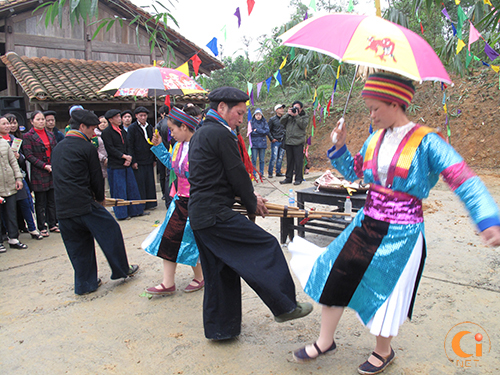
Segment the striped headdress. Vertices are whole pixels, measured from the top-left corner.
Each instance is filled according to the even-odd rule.
[[[172,108],[168,115],[170,118],[178,121],[187,126],[193,130],[195,130],[198,124],[199,123],[197,119],[187,114],[183,111],[179,109],[176,107],[172,107]]]
[[[395,102],[407,108],[409,105],[415,93],[415,89],[411,81],[395,75],[386,73],[376,73],[369,76],[362,92],[362,97],[375,99],[390,103]]]

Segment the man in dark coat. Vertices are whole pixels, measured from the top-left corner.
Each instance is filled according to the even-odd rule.
[[[241,329],[241,293],[240,276],[255,291],[272,312],[277,322],[281,322],[302,317],[310,313],[313,305],[307,303],[296,303],[295,287],[280,246],[275,237],[265,231],[247,218],[231,209],[236,195],[240,197],[248,212],[264,216],[267,212],[264,199],[254,192],[252,183],[240,156],[235,129],[243,121],[243,117],[247,112],[245,103],[249,96],[240,90],[230,87],[215,89],[209,94],[210,107],[203,126],[196,131],[190,142],[189,157],[190,169],[189,180],[190,184],[189,217],[198,247],[205,280],[205,289],[203,311],[205,335],[208,339],[223,340],[239,336]]]
[[[268,177],[271,178],[273,177],[273,172],[275,162],[276,164],[276,177],[282,177],[283,175],[281,171],[282,162],[285,151],[284,145],[285,131],[285,127],[279,122],[284,113],[285,108],[285,104],[277,104],[274,108],[276,115],[270,118],[268,123],[269,127],[269,131],[268,136],[271,142],[271,157],[269,162],[268,173]]]
[[[154,171],[155,155],[150,151],[151,145],[147,142],[153,137],[154,128],[147,121],[149,110],[141,106],[134,111],[137,120],[129,126],[127,133],[127,137],[129,145],[129,151],[132,158],[132,162],[131,166],[134,171],[140,194],[141,199],[152,199],[156,200],[156,185],[154,175]],[[145,204],[145,209],[153,209],[157,207],[157,202],[149,202]]]
[[[287,167],[285,180],[279,181],[282,184],[292,183],[293,177],[295,175],[294,185],[298,185],[302,183],[303,179],[304,157],[304,145],[306,137],[306,131],[309,121],[309,117],[303,109],[303,104],[299,101],[295,101],[285,114],[281,117],[280,122],[286,129],[285,144]]]
[[[104,199],[104,182],[98,157],[97,150],[90,141],[99,120],[94,114],[86,110],[81,110],[73,113],[70,123],[72,129],[66,133],[66,138],[59,143],[52,153],[52,161],[57,213],[62,237],[69,257],[75,272],[75,294],[86,294],[94,291],[100,286],[100,280],[97,275],[97,266],[94,239],[98,242],[112,270],[111,279],[127,278],[137,272],[139,267],[135,265],[129,266],[122,234],[120,227],[108,211],[102,206]]]
[[[45,124],[46,128],[53,133],[55,137],[57,142],[60,142],[63,138],[64,140],[64,134],[60,131],[59,130],[56,125],[56,117],[55,119],[56,112],[54,111],[44,111],[43,114],[44,114],[46,123]]]

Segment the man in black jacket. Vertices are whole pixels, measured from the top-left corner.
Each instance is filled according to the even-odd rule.
[[[279,104],[274,107],[276,115],[270,118],[268,122],[269,127],[269,131],[268,136],[271,142],[271,156],[268,169],[268,177],[271,178],[273,177],[273,171],[275,162],[276,164],[276,177],[282,177],[283,175],[281,171],[282,162],[285,152],[285,148],[283,143],[285,138],[285,128],[280,122],[280,120],[283,115],[285,111],[285,104]]]
[[[188,210],[191,224],[199,250],[205,282],[205,290],[203,308],[204,329],[206,338],[216,340],[224,340],[239,336],[241,329],[241,293],[240,278],[244,279],[270,309],[278,323],[302,317],[312,312],[312,305],[308,303],[297,303],[294,284],[280,246],[276,238],[239,213],[231,209],[238,195],[249,213],[265,216],[267,212],[264,199],[254,192],[252,183],[240,155],[235,128],[243,122],[243,117],[247,112],[245,103],[249,98],[243,91],[230,87],[224,87],[212,91],[209,96],[210,107],[203,126],[197,130],[191,139],[189,151],[189,167],[190,197]]]
[[[149,110],[141,106],[134,111],[137,120],[129,126],[127,133],[127,137],[129,145],[129,151],[132,158],[132,162],[131,166],[133,170],[140,193],[141,199],[157,199],[156,194],[156,187],[154,175],[154,171],[155,155],[150,151],[151,145],[147,142],[153,137],[154,128],[147,121]],[[148,202],[145,206],[145,210],[156,208],[158,202]]]
[[[112,270],[111,279],[125,278],[135,273],[140,268],[136,265],[129,266],[122,234],[120,227],[111,215],[102,205],[104,198],[104,182],[98,157],[97,150],[90,141],[99,120],[94,114],[86,110],[74,111],[70,124],[72,129],[66,133],[66,137],[54,149],[51,156],[57,213],[62,237],[69,257],[75,272],[75,294],[85,294],[95,291],[99,286],[101,281],[97,275],[97,266],[94,239],[98,242]]]

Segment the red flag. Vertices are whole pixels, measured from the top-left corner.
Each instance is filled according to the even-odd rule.
[[[170,96],[168,95],[166,95],[164,104],[170,108],[168,109],[171,109]]]
[[[248,15],[250,16],[251,13],[255,4],[255,1],[253,0],[247,0],[248,10]]]
[[[198,75],[199,67],[201,65],[202,61],[198,56],[196,53],[190,60],[192,60],[193,67],[195,74],[195,76]]]
[[[330,112],[330,107],[332,103],[331,97],[330,99],[327,106],[327,113],[329,116]]]
[[[313,125],[315,129],[316,127],[316,115],[313,115]]]

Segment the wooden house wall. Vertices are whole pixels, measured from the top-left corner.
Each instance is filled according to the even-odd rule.
[[[10,44],[15,52],[21,56],[36,57],[48,56],[52,58],[83,59],[99,61],[111,61],[150,64],[154,58],[163,59],[158,47],[155,52],[152,56],[148,42],[148,36],[144,30],[139,29],[139,39],[140,49],[137,45],[135,26],[128,26],[128,20],[124,20],[123,28],[117,21],[107,32],[104,27],[93,40],[89,40],[97,29],[97,25],[86,26],[83,22],[71,24],[69,18],[69,7],[65,6],[63,16],[62,27],[59,26],[58,20],[46,27],[42,9],[34,13],[30,11],[11,17],[13,29],[12,39]],[[99,18],[113,18],[117,13],[100,3],[99,8]],[[185,61],[176,61],[179,65]]]

